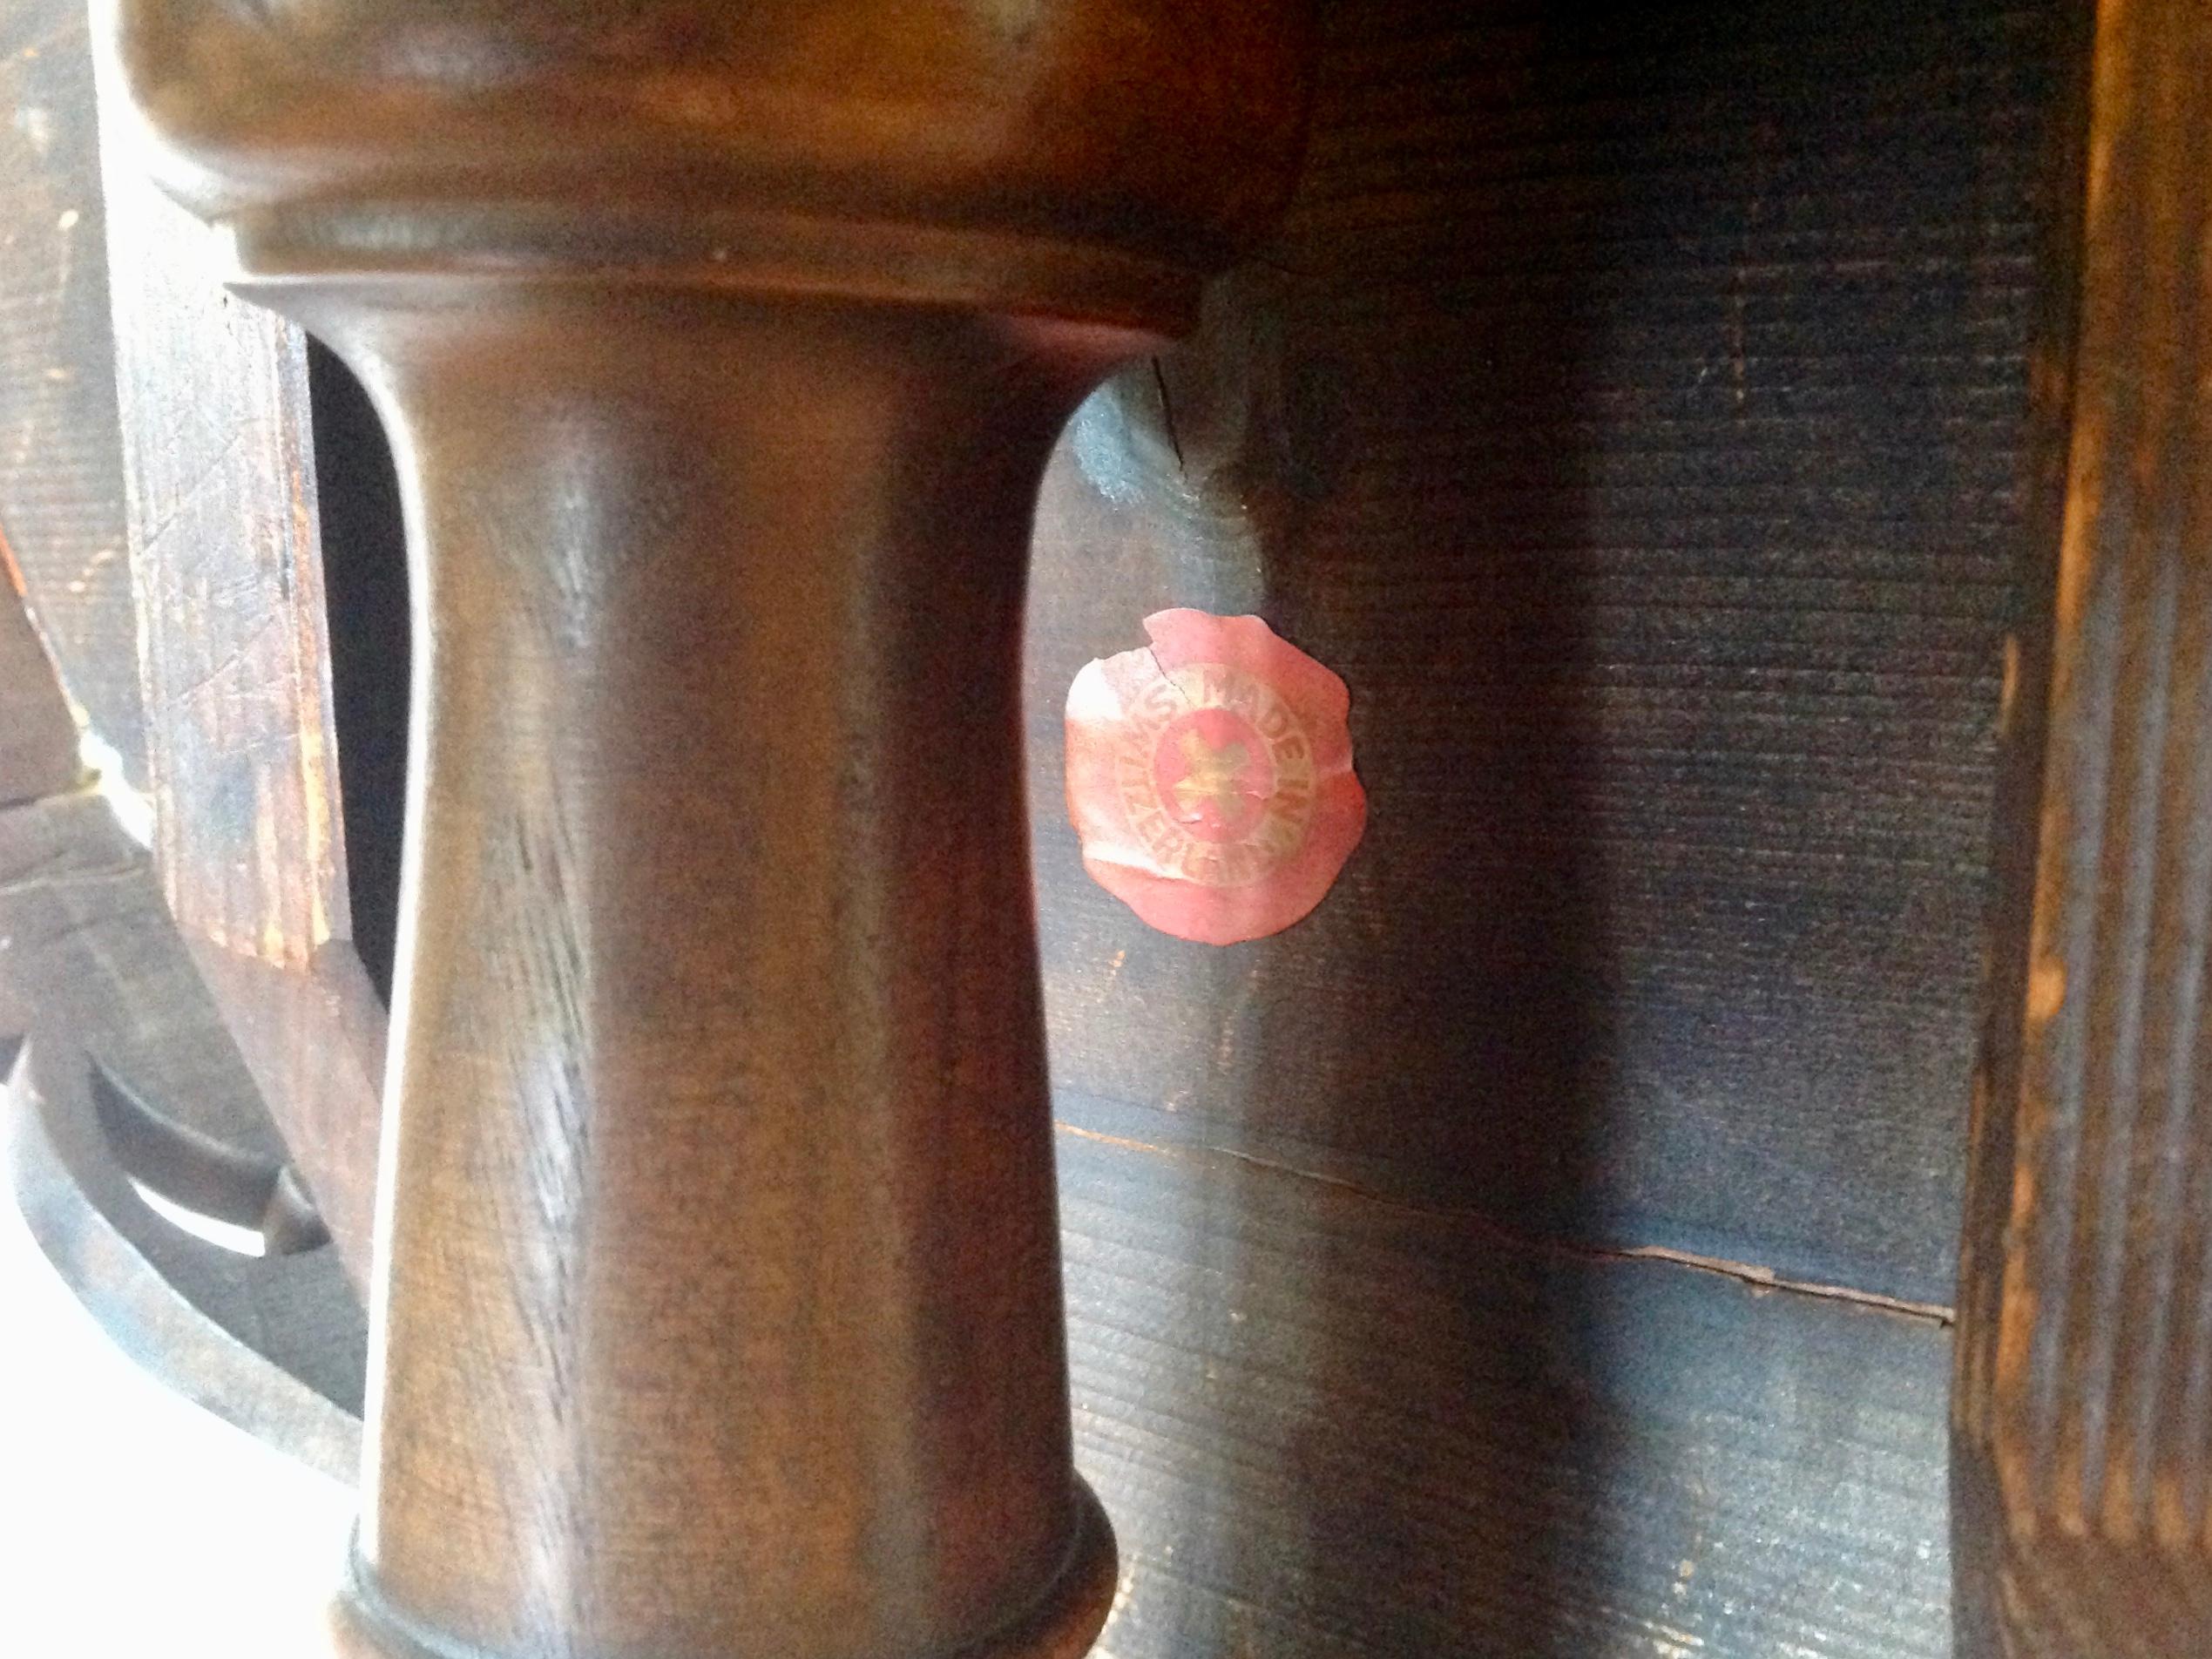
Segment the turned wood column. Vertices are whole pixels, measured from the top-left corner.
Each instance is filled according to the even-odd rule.
[[[1017,661],[1030,510],[1051,441],[1092,381],[1187,322],[1198,283],[1274,211],[1296,146],[1302,34],[1290,5],[1106,0],[592,4],[390,0],[125,0],[107,24],[165,186],[237,234],[241,290],[316,329],[371,388],[395,441],[409,518],[418,633],[407,867],[375,1252],[369,1446],[357,1561],[339,1628],[358,1652],[875,1659],[1078,1654],[1098,1629],[1113,1588],[1111,1532],[1072,1470],[1050,1138],[1020,780]]]

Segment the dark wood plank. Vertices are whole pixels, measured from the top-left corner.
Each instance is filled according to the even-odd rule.
[[[71,1032],[73,1047],[93,1053],[145,1097],[179,1101],[219,1140],[238,1141],[267,1122],[174,941],[145,853],[117,828],[106,803],[87,792],[0,811],[0,901],[6,904],[8,981],[51,1022]]]
[[[1757,1287],[1670,1263],[1607,1259],[1509,1241],[1478,1218],[1430,1211],[1226,1155],[1114,1140],[1064,1126],[1059,1145],[1079,1454],[1120,1522],[1126,1565],[1119,1609],[1100,1651],[1114,1659],[1252,1653],[1279,1659],[1422,1651],[1531,1656],[1932,1656],[1944,1652],[1942,1416],[1948,1343],[1940,1322]],[[81,840],[64,885],[121,882],[133,929],[167,931],[149,878],[123,848],[109,870]],[[179,1099],[215,1099],[223,1078],[186,1081],[194,1044],[172,1030],[159,1049],[118,1051]],[[190,991],[140,970],[124,976],[158,1033]],[[105,921],[98,959],[145,963],[116,918]],[[166,1346],[187,1354],[205,1333],[184,1330]],[[318,1462],[342,1452],[342,1430]]]
[[[131,553],[141,610],[149,762],[156,817],[155,855],[172,911],[190,935],[282,966],[302,967],[326,941],[346,936],[346,901],[328,703],[327,626],[320,581],[305,339],[298,328],[225,292],[220,240],[152,188],[118,120],[107,149],[107,234]]]
[[[1582,1249],[1658,1245],[1932,1304],[1945,1301],[2001,629],[2025,513],[2015,488],[2040,200],[2034,160],[2065,77],[2060,5],[1620,8],[1420,5],[1333,6],[1318,165],[1289,235],[1215,295],[1201,342],[1091,404],[1065,443],[1042,517],[1030,694],[1082,1459],[1119,1515],[1131,1569],[1109,1654],[1933,1655],[1942,1653],[1941,1324]],[[1146,934],[1082,880],[1058,810],[1058,698],[1082,659],[1132,643],[1142,613],[1170,601],[1259,610],[1352,680],[1376,827],[1332,909],[1281,941],[1214,953]],[[301,990],[289,940],[318,949],[313,909],[278,914],[285,950],[207,958]],[[271,1052],[361,1069],[320,1017],[281,1016]],[[294,852],[233,812],[208,844]],[[273,694],[321,719],[289,668]],[[299,593],[262,585],[253,604],[297,610]]]
[[[1335,12],[1315,172],[1289,237],[1216,294],[1199,342],[1092,402],[1064,443],[1041,515],[1028,694],[1055,1080],[1069,1095],[1171,1114],[1156,1130],[1483,1209],[1532,1230],[1674,1249],[1932,1303],[1947,1299],[2000,624],[2007,598],[2033,247],[2045,210],[2033,160],[2061,78],[2058,4],[1983,4],[1925,16],[1861,0],[1816,40],[1784,9],[1715,3],[1639,24],[1405,4]],[[1059,807],[1058,698],[1082,660],[1128,644],[1145,610],[1172,601],[1261,610],[1352,678],[1375,823],[1334,906],[1284,938],[1218,954],[1152,936],[1082,878]],[[305,1142],[369,1145],[361,1091]],[[207,845],[251,847],[280,816],[217,825]],[[345,1153],[310,1154],[334,1194]],[[233,870],[312,868],[255,854]],[[241,1025],[293,1031],[265,1008]]]
[[[155,863],[172,911],[301,1170],[357,1276],[366,1276],[382,1055],[382,1012],[352,943],[305,335],[294,324],[227,293],[220,239],[152,188],[125,121],[110,122],[104,157],[115,360],[132,564],[144,621],[145,739],[153,812]],[[404,655],[386,669],[405,675]]]
[[[1119,1610],[1100,1651],[1114,1659],[1250,1653],[1282,1659],[1387,1653],[1873,1656],[1941,1654],[1943,1482],[1938,1452],[1947,1343],[1938,1322],[1755,1287],[1664,1262],[1605,1260],[1505,1241],[1477,1218],[1426,1211],[1226,1155],[1120,1141],[1065,1127],[1059,1145],[1079,1455],[1121,1521],[1126,1566]],[[207,1108],[252,1099],[174,957],[173,933],[137,850],[83,831],[94,802],[16,825],[6,938],[42,952],[44,972],[0,978],[0,1000],[37,984],[144,1087]],[[273,1420],[267,1382],[132,1264],[106,1229],[80,1226],[69,1259],[97,1279],[95,1300],[179,1386],[339,1473],[348,1433],[294,1395]],[[48,904],[68,897],[71,926],[32,922],[29,865]],[[111,979],[65,972],[65,951],[125,969]]]
[[[331,1472],[343,1473],[352,1436],[342,1417],[360,1412],[365,1353],[365,1322],[319,1220],[299,1196],[284,1148],[167,914],[146,853],[120,832],[104,800],[83,792],[0,811],[0,994],[30,1048],[7,1140],[14,1193],[43,1248],[113,1337],[173,1386]],[[261,1254],[244,1256],[200,1237],[145,1195],[151,1191],[172,1207],[259,1236]]]
[[[1360,2],[1325,6],[1322,85],[1306,185],[1279,244],[1214,293],[1194,341],[1122,376],[1078,415],[1049,477],[1040,516],[1030,652],[1031,776],[1056,1085],[1155,1118],[1147,1137],[1224,1146],[1567,1238],[1671,1248],[1934,1304],[1951,1297],[2003,633],[2025,518],[2019,484],[2037,251],[2048,207],[2040,157],[2064,76],[2064,4],[2027,1],[1568,7]],[[1153,934],[1083,877],[1061,809],[1059,702],[1083,660],[1140,642],[1144,613],[1173,603],[1260,613],[1349,681],[1370,828],[1334,896],[1280,938],[1217,951]]]
[[[40,1044],[29,1049],[11,1080],[0,1083],[0,1102],[13,1117],[6,1153],[15,1199],[50,1264],[112,1340],[152,1378],[267,1446],[333,1480],[352,1483],[359,1466],[361,1431],[357,1411],[361,1325],[334,1261],[288,1256],[233,1263],[218,1247],[175,1231],[168,1219],[147,1209],[112,1169],[88,1181],[85,1174],[108,1161],[107,1150],[82,1128],[93,1118],[81,1055]],[[323,1390],[353,1393],[354,1409],[332,1399]]]
[[[2057,432],[2053,565],[2018,642],[1996,930],[1963,1274],[1955,1434],[1959,1625],[1967,1659],[2184,1659],[2212,1650],[2212,1024],[2206,945],[2212,933],[2212,202],[2201,154],[2212,119],[2212,15],[2190,0],[2099,7],[2076,247],[2065,254],[2040,379]]]
[[[121,459],[111,348],[96,117],[84,0],[12,0],[0,18],[0,538],[10,549],[40,631],[91,732],[117,754],[127,782],[141,789],[145,782],[136,633],[124,525]]]
[[[1491,1227],[1227,1155],[1109,1139],[1065,1125],[1059,1145],[1079,1457],[1121,1530],[1122,1597],[1099,1651],[1110,1659],[1352,1659],[1352,1656],[1447,1654],[1506,1659],[1934,1659],[1947,1653],[1943,1436],[1949,1335],[1938,1321],[1747,1285],[1670,1263],[1608,1260],[1503,1241]]]

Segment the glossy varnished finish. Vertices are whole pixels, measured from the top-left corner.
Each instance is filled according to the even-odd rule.
[[[1405,3],[1334,8],[1316,168],[1289,238],[1214,299],[1198,350],[1139,365],[1079,421],[1048,491],[1033,690],[1073,1307],[1079,1456],[1124,1525],[1130,1578],[1113,1653],[1942,1654],[1948,1645],[1937,1426],[1984,813],[2012,553],[2047,527],[2011,494],[2039,208],[2024,166],[2080,50],[2060,5],[1854,3],[1803,22],[1758,3],[1709,3],[1581,24],[1557,7]],[[2191,376],[2192,83],[2185,13],[2133,7],[2108,24],[2092,284],[2071,558],[2080,608],[2018,632],[2006,717],[2027,793],[2008,795],[1996,998],[1965,1288],[1956,1473],[1963,1643],[1971,1653],[2198,1652],[2192,1351],[2174,1344],[2201,1267],[2193,1106],[2114,1087],[2131,1053],[2175,1053],[2189,1022],[2195,663]],[[1336,903],[1293,936],[1230,956],[1148,937],[1082,884],[1058,821],[1054,705],[1075,662],[1123,644],[1144,609],[1185,600],[1262,610],[1350,679],[1377,822]],[[2070,917],[2069,996],[2031,1001],[2029,916]],[[2046,735],[2067,859],[2058,911],[2034,897]],[[2036,368],[2044,409],[2065,424],[2076,331],[2062,301]],[[1626,1256],[1654,1247],[1730,1257],[1717,1273]],[[1823,1283],[1769,1294],[1755,1277],[1775,1267]],[[1839,1304],[1857,1290],[1919,1305]]]
[[[1113,336],[964,315],[647,295],[505,296],[441,315],[384,311],[367,295],[314,322],[368,370],[411,464],[425,651],[411,876],[394,1026],[394,1121],[363,1555],[382,1595],[414,1618],[496,1652],[529,1651],[558,1629],[582,1653],[953,1653],[986,1635],[1063,1571],[1082,1511],[1071,1478],[1049,1135],[1020,793],[1015,656],[1030,498],[1045,445]],[[1103,1536],[1078,1564],[1086,1615],[1096,1615]]]
[[[1136,315],[1190,305],[1198,279],[1267,226],[1289,185],[1302,116],[1303,17],[1297,0],[1233,0],[1198,8],[1164,0],[964,0],[922,8],[903,0],[772,0],[735,8],[706,0],[646,0],[612,15],[592,1],[281,0],[247,17],[221,0],[121,0],[113,38],[163,148],[158,173],[173,194],[236,226],[257,265],[316,270],[346,260],[380,268],[524,262],[551,270],[686,263],[693,280]]]
[[[110,23],[166,185],[237,233],[246,293],[308,324],[342,355],[376,398],[399,457],[416,592],[414,748],[376,1232],[363,1514],[341,1640],[358,1650],[816,1659],[1057,1658],[1088,1646],[1113,1588],[1111,1534],[1072,1466],[1050,1137],[1019,762],[1018,639],[1032,504],[1052,436],[1096,377],[1187,317],[1200,275],[1275,205],[1294,156],[1302,34],[1289,7],[1223,7],[1193,34],[1147,4],[906,7],[278,6],[260,13],[144,0]]]
[[[2064,506],[2034,624],[2022,632],[2007,715],[2014,760],[1999,845],[2002,873],[1963,1270],[1953,1431],[1959,1633],[1967,1659],[2179,1659],[2212,1650],[2212,1066],[2205,956],[2212,911],[2212,408],[2205,388],[2212,284],[2202,145],[2212,119],[2212,18],[2188,0],[2099,7],[2075,247],[2063,255],[2042,385],[2056,432],[2052,497]]]

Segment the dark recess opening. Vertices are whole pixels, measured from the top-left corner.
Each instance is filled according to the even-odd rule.
[[[409,718],[410,628],[404,536],[398,484],[388,443],[367,394],[344,365],[319,342],[310,342],[309,378],[345,847],[355,947],[380,996],[389,1000],[397,914]]]

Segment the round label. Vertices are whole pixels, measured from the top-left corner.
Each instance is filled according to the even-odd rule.
[[[1072,685],[1067,709],[1069,808],[1091,875],[1153,925],[1184,938],[1225,945],[1275,932],[1307,915],[1327,891],[1364,827],[1364,797],[1351,767],[1347,694],[1341,680],[1252,617],[1221,618],[1188,610],[1161,613],[1146,620],[1152,646],[1088,664]]]

